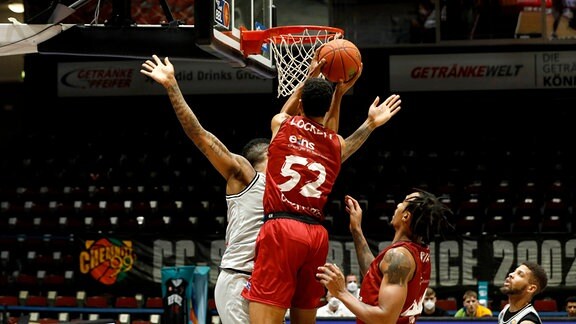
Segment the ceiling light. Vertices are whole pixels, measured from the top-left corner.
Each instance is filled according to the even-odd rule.
[[[8,5],[8,7],[12,12],[17,13],[23,13],[24,11],[24,6],[22,2],[10,2]]]

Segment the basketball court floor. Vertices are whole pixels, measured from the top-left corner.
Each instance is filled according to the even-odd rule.
[[[524,38],[541,37],[542,29],[542,16],[540,11],[524,11],[519,14],[516,32],[516,38]],[[557,36],[556,39],[576,39],[576,29],[570,28],[569,23],[570,18],[566,14],[562,16],[556,32]],[[552,38],[552,29],[554,18],[551,13],[546,13],[546,31],[548,35],[548,38]]]

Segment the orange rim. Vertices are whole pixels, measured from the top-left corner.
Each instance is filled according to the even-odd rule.
[[[344,35],[344,31],[339,28],[327,26],[307,25],[296,25],[292,26],[282,26],[274,27],[264,30],[241,30],[240,39],[241,48],[245,56],[259,53],[263,43],[278,43],[283,40],[288,43],[295,43],[296,41],[300,43],[310,44],[315,43],[319,37],[325,37],[339,34]],[[325,34],[319,35],[304,35],[300,33],[309,30],[321,32],[325,32]],[[288,35],[292,36],[290,38],[286,37]]]

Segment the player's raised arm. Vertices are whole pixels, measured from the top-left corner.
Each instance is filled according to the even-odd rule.
[[[399,95],[393,94],[386,99],[382,104],[379,104],[380,98],[376,97],[369,109],[367,118],[354,133],[347,137],[342,145],[343,146],[342,153],[342,163],[346,160],[355,152],[356,152],[367,139],[373,130],[389,121],[401,108],[401,101]]]
[[[193,111],[184,98],[174,74],[174,67],[167,56],[163,61],[157,55],[153,55],[151,60],[146,60],[142,65],[141,73],[151,78],[163,86],[167,92],[177,117],[182,127],[187,135],[194,143],[197,147],[208,159],[218,172],[227,180],[232,176],[245,175],[248,181],[252,179],[254,172],[252,166],[243,158],[239,155],[231,153],[225,145],[215,136],[210,132],[203,128]]]

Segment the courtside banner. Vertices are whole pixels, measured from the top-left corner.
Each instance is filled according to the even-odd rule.
[[[72,272],[69,286],[80,284],[86,291],[108,293],[122,292],[128,294],[140,293],[159,296],[166,281],[165,270],[190,266],[195,267],[194,273],[201,269],[201,281],[194,280],[199,286],[194,289],[198,293],[213,290],[218,276],[220,262],[227,243],[224,237],[197,235],[193,238],[181,235],[141,235],[133,234],[102,236],[95,234],[90,237],[75,237],[73,241],[68,238],[55,238],[50,246],[54,246],[54,251],[59,251],[64,243],[73,249],[65,253],[71,257],[63,258]],[[547,295],[572,293],[576,288],[576,237],[570,234],[552,234],[548,235],[499,235],[474,238],[453,238],[433,241],[430,245],[430,255],[421,256],[430,259],[432,266],[430,285],[442,290],[444,294],[461,295],[465,287],[478,287],[478,281],[484,281],[488,284],[489,299],[499,296],[498,289],[512,270],[523,261],[535,261],[542,265],[548,275]],[[335,263],[346,273],[361,274],[353,240],[347,236],[331,236],[327,262]],[[390,244],[390,240],[384,241],[368,238],[370,248],[375,254]],[[204,297],[196,297],[198,301],[206,302]],[[197,310],[195,314],[200,317],[203,313]],[[6,244],[18,248],[19,244]],[[10,282],[16,282],[14,278],[9,278]]]
[[[511,271],[520,263],[527,260],[539,262],[546,270],[549,277],[547,291],[558,289],[576,289],[576,239],[571,235],[553,235],[508,237],[504,236],[495,236],[488,239],[449,239],[432,242],[430,259],[432,263],[431,287],[454,287],[459,289],[463,286],[477,286],[479,280],[486,281],[492,286],[500,286]],[[152,269],[147,273],[152,273],[154,282],[160,282],[160,265],[167,265],[167,260],[180,264],[191,264],[190,259],[210,266],[210,284],[214,285],[218,276],[218,266],[226,246],[224,239],[167,239],[157,238],[152,241],[150,249],[154,254],[148,257],[153,263],[146,268]],[[346,237],[332,237],[329,247],[328,262],[335,263],[347,273],[360,273],[353,241]],[[381,241],[369,240],[374,254],[389,245],[391,241]]]
[[[141,65],[145,60],[129,60],[127,61],[70,62],[58,63],[58,97],[65,97],[130,96],[141,95],[166,95],[165,90],[160,84],[140,73]],[[191,94],[213,94],[272,93],[274,89],[272,80],[261,78],[253,74],[248,70],[240,68],[234,68],[225,62],[204,60],[190,61],[171,60],[175,68],[175,74],[182,92],[186,95]]]
[[[438,91],[540,89],[563,89],[576,88],[576,52],[566,51],[552,51],[550,52],[512,52],[478,53],[473,54],[461,53],[421,55],[390,55],[390,91]]]
[[[100,237],[96,236],[88,238],[76,238],[75,246],[80,249],[70,264],[79,265],[74,275],[74,284],[89,290],[108,291],[131,291],[134,287],[160,294],[162,282],[162,272],[168,267],[203,266],[203,273],[210,289],[214,288],[218,276],[221,257],[226,247],[226,239],[212,236],[178,237],[173,235],[164,237],[151,237],[135,235],[125,236],[106,236]],[[576,290],[576,238],[569,234],[553,234],[549,235],[516,235],[512,236],[502,235],[474,238],[461,238],[438,240],[431,243],[431,252],[429,256],[432,266],[430,285],[446,291],[453,291],[459,295],[464,287],[477,287],[479,281],[486,281],[491,292],[496,292],[511,271],[520,263],[528,260],[540,263],[547,272],[549,279],[546,292],[552,294]],[[328,262],[335,263],[346,273],[361,273],[353,242],[350,238],[333,236],[329,244]],[[392,242],[368,239],[370,247],[375,254]]]

